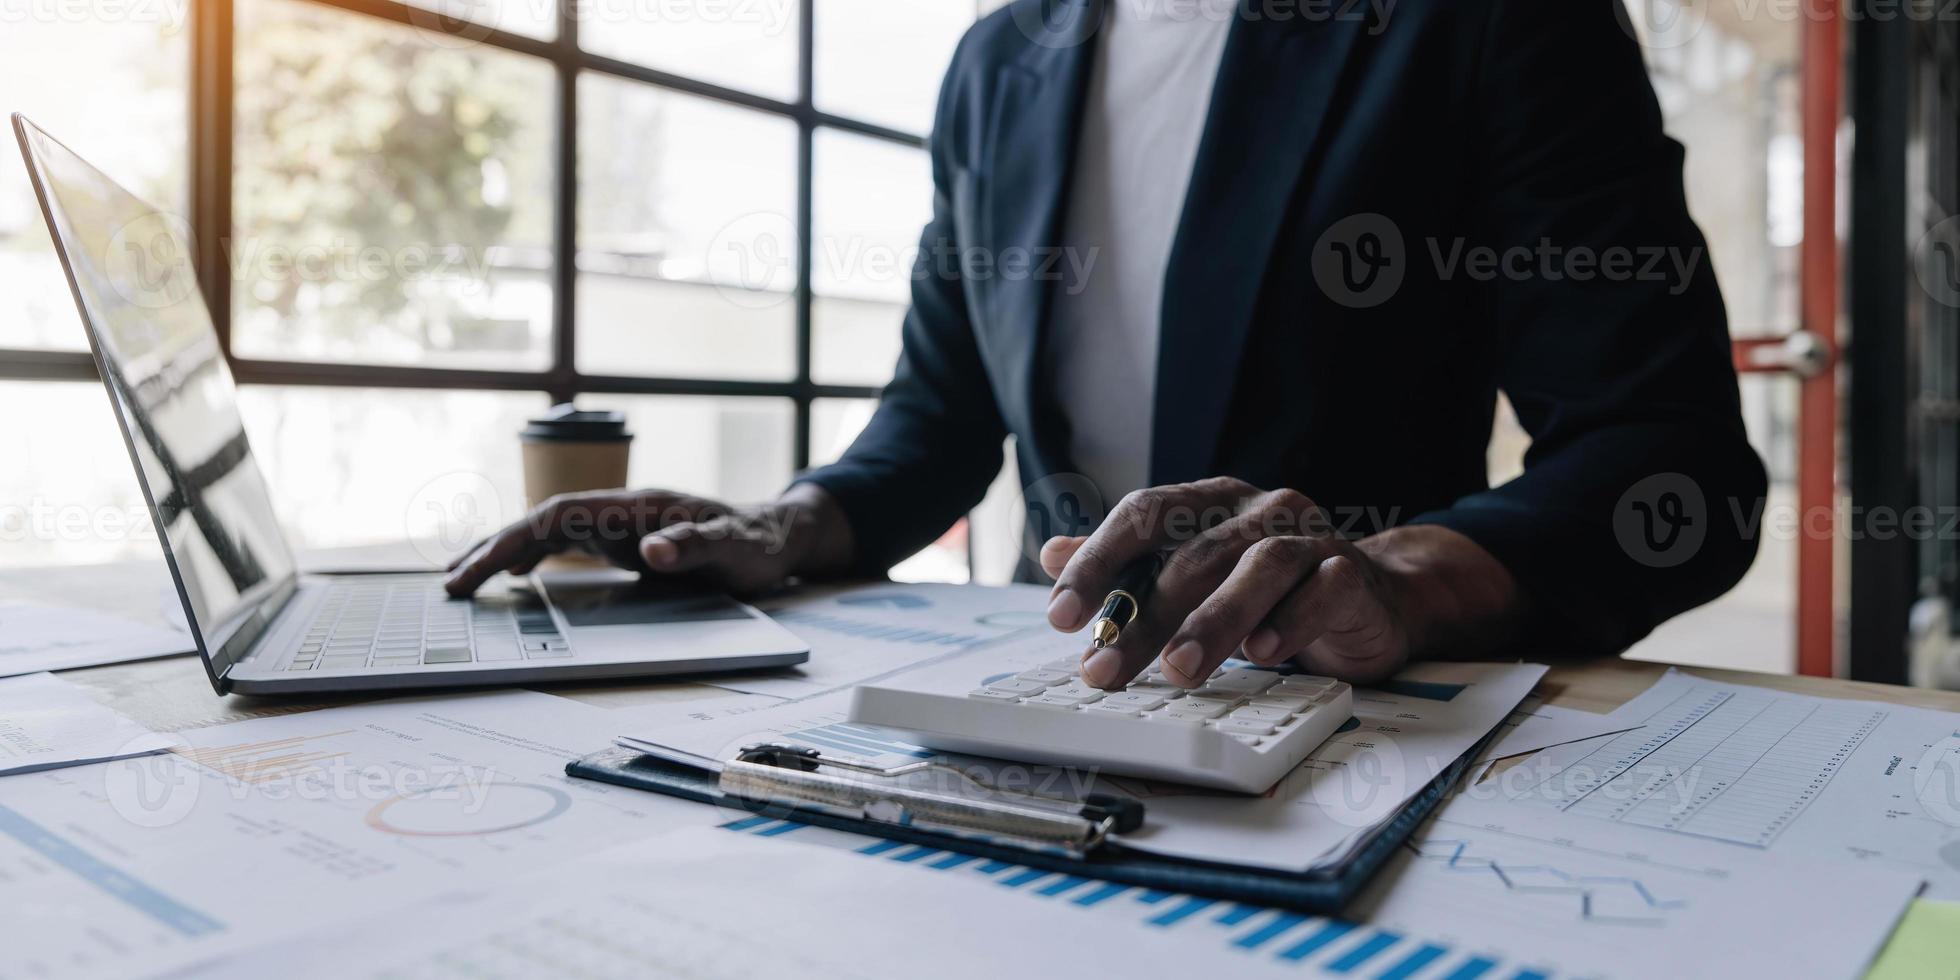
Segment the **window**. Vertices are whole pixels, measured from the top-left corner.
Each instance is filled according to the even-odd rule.
[[[631,481],[742,500],[767,498],[800,467],[835,458],[891,373],[919,230],[931,204],[924,140],[947,57],[981,8],[972,0],[760,0],[750,5],[626,0],[215,0],[128,8],[227,18],[230,32],[187,21],[149,23],[102,5],[85,21],[10,24],[0,40],[0,75],[36,120],[158,206],[186,215],[201,245],[199,274],[238,378],[251,434],[297,544],[315,547],[386,541],[423,532],[415,501],[462,473],[512,517],[522,505],[515,430],[556,399],[624,410],[636,435]],[[17,478],[0,485],[7,517],[48,494],[126,513],[136,499],[62,279],[15,155],[0,153],[0,283],[27,311],[0,321],[0,406],[54,420],[7,442]],[[8,563],[149,556],[153,540],[75,543],[17,520],[0,526],[33,544],[0,551]],[[959,578],[957,528],[918,573]],[[81,62],[91,65],[90,85],[31,85]]]

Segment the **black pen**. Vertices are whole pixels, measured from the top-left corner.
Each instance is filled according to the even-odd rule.
[[[1118,576],[1114,589],[1108,593],[1098,615],[1092,625],[1092,644],[1099,651],[1116,643],[1122,631],[1140,614],[1142,603],[1147,600],[1168,555],[1168,551],[1158,550],[1137,558],[1123,567]]]

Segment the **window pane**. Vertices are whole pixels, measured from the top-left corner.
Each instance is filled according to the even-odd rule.
[[[577,402],[582,408],[615,409],[625,412],[634,438],[629,465],[629,484],[635,487],[669,489],[736,503],[752,503],[774,498],[791,479],[795,417],[793,404],[786,399],[762,398],[602,395],[582,395]]]
[[[878,385],[888,381],[899,350],[899,330],[909,298],[921,229],[930,218],[932,192],[929,162],[924,151],[871,138],[825,130],[815,134],[814,169],[812,284],[817,297],[813,307],[813,379],[825,383]]]
[[[815,24],[814,97],[819,108],[835,114],[853,117],[920,135],[929,131],[941,80],[958,40],[975,18],[976,6],[973,0],[849,0],[819,3]]]
[[[869,421],[876,407],[876,401],[868,399],[816,399],[812,401],[811,424],[811,454],[813,466],[828,463],[838,459]],[[967,582],[970,576],[968,540],[972,522],[963,518],[930,545],[894,566],[889,573],[894,580],[912,582]],[[989,530],[999,534],[1007,529],[989,526]]]
[[[781,380],[794,376],[795,195],[796,130],[789,119],[624,81],[590,75],[580,78],[578,368],[588,374]]]
[[[550,361],[553,71],[543,62],[477,45],[464,48],[433,44],[412,29],[291,0],[261,0],[238,7],[233,346],[248,357],[542,370]]]
[[[821,465],[836,461],[868,423],[876,407],[876,401],[869,399],[835,399],[820,398],[812,400],[810,450],[812,466]]]
[[[492,29],[544,39],[556,37],[557,4],[551,0],[405,0],[409,5],[418,9],[410,14],[411,19],[432,45],[440,47],[467,47],[479,42]]]
[[[161,563],[162,553],[104,389],[99,383],[16,382],[0,382],[0,417],[34,423],[0,426],[0,455],[10,463],[0,469],[0,567],[144,560]]]
[[[799,0],[743,0],[739,2],[680,2],[648,3],[635,0],[591,0],[581,5],[580,45],[591,52],[790,102],[798,97]]]
[[[317,548],[416,540],[433,546],[422,555],[432,561],[523,515],[519,438],[525,420],[549,407],[541,393],[241,386],[240,408],[256,458],[265,472],[279,516],[296,548]]]
[[[1737,336],[1781,335],[1796,327],[1799,274],[1797,254],[1802,224],[1802,149],[1798,95],[1802,18],[1739,19],[1725,4],[1707,4],[1705,24],[1675,0],[1625,0],[1642,35],[1653,81],[1663,109],[1666,131],[1687,146],[1685,177],[1690,208],[1709,241],[1709,260],[1719,276],[1733,332]]]
[[[90,7],[79,8],[80,17],[0,18],[0,92],[6,92],[5,111],[21,111],[122,184],[167,213],[183,214],[186,200],[188,39],[182,5],[138,5],[124,8],[122,17],[87,16]],[[0,347],[83,350],[87,348],[75,307],[10,132],[6,152],[0,152],[0,296],[6,297],[6,314],[0,317]],[[73,84],[49,84],[49,80],[75,74],[85,70],[87,79]]]

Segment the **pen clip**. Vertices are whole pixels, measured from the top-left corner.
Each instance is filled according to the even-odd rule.
[[[1132,832],[1142,826],[1145,808],[1139,801],[1093,793],[1078,804],[981,786],[959,769],[926,760],[885,768],[796,746],[768,743],[744,747],[724,766],[718,785],[729,796],[765,806],[807,807],[850,818],[925,829],[978,839],[1009,837],[1080,856],[1101,846],[1111,835]],[[933,771],[942,772],[954,780],[946,791],[904,785],[900,778]],[[820,771],[826,769],[841,770],[843,774]]]

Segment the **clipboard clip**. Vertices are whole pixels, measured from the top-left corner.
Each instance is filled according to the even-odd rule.
[[[1141,801],[1095,793],[1078,803],[985,787],[954,767],[927,760],[886,768],[844,758],[826,757],[812,748],[764,742],[742,748],[723,768],[718,783],[723,793],[753,805],[816,809],[840,816],[899,826],[915,827],[984,840],[1006,839],[1079,856],[1099,848],[1113,835],[1133,832],[1143,825],[1145,809]]]

